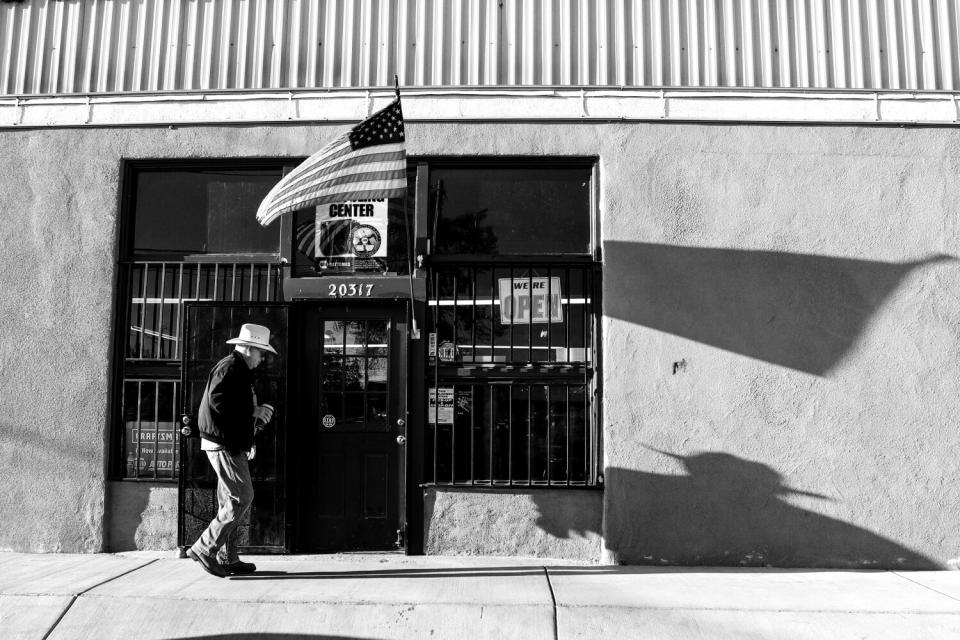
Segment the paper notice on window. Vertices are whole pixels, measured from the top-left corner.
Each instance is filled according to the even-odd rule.
[[[315,254],[317,259],[344,258],[387,258],[388,220],[388,204],[386,199],[375,199],[321,205],[316,208]]]
[[[561,283],[561,278],[557,277],[516,277],[516,278],[498,278],[498,292],[501,324],[528,324],[559,323],[563,323]]]
[[[454,420],[454,389],[451,387],[442,387],[440,388],[430,388],[429,393],[428,420],[428,424],[453,424]]]

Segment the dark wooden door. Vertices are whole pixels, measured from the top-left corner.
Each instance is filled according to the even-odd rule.
[[[401,494],[403,490],[403,444],[398,441],[398,421],[405,417],[405,328],[403,307],[324,304],[302,308],[299,337],[300,348],[299,405],[297,432],[298,533],[296,546],[303,551],[380,550],[394,548],[401,527]]]

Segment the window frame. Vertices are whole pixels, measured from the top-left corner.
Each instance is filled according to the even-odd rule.
[[[431,171],[438,169],[575,167],[590,168],[590,180],[588,208],[590,238],[587,251],[582,253],[504,254],[493,255],[459,254],[429,254],[428,232],[417,234],[418,252],[425,255],[426,276],[432,290],[438,270],[446,268],[507,265],[552,268],[561,271],[565,268],[581,269],[590,273],[592,302],[589,316],[591,342],[589,346],[592,358],[589,362],[567,363],[562,368],[553,363],[527,363],[509,362],[484,364],[472,363],[467,370],[455,363],[441,363],[425,349],[424,370],[428,378],[422,396],[423,416],[422,486],[477,490],[518,489],[594,489],[603,487],[602,456],[602,354],[601,350],[602,278],[598,204],[599,182],[599,157],[557,157],[525,156],[473,158],[475,157],[418,157],[418,183],[417,222],[422,230],[428,229],[432,215],[430,197],[432,193]],[[491,391],[498,384],[524,385],[568,383],[578,380],[584,381],[587,424],[585,436],[591,448],[585,482],[571,482],[569,476],[562,482],[534,483],[532,479],[503,482],[492,479],[458,483],[453,470],[449,482],[438,482],[436,475],[436,449],[428,448],[426,439],[438,430],[439,425],[432,426],[428,421],[430,387],[446,386],[444,380],[452,381],[454,387],[487,383]],[[425,302],[426,326],[433,328],[432,296],[429,292]],[[548,450],[548,477],[551,463]]]
[[[186,251],[151,254],[148,259],[135,253],[136,193],[137,175],[142,172],[163,171],[271,169],[278,171],[277,180],[298,163],[299,159],[281,158],[211,158],[207,159],[127,159],[121,162],[120,199],[114,296],[114,320],[111,365],[111,393],[108,411],[107,448],[107,479],[129,482],[177,483],[179,474],[173,468],[169,477],[158,477],[155,465],[152,477],[127,476],[126,428],[124,411],[125,385],[130,380],[146,380],[177,385],[174,403],[178,408],[180,398],[181,362],[179,358],[132,359],[127,356],[134,292],[134,274],[138,265],[177,265],[197,268],[198,278],[202,267],[217,269],[221,265],[250,270],[265,268],[276,278],[266,285],[274,291],[268,302],[282,298],[282,283],[287,269],[283,263],[292,239],[289,222],[282,218],[273,224],[279,224],[276,253],[193,254]],[[177,334],[182,339],[184,314],[182,292],[178,295]],[[174,457],[178,449],[174,441]]]

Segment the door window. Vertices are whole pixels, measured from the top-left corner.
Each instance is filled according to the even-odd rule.
[[[388,374],[387,354],[389,333],[389,322],[386,318],[357,320],[323,320],[322,326],[323,352],[321,366],[322,391],[320,407],[321,419],[338,424],[351,425],[365,430],[378,431],[386,429]]]

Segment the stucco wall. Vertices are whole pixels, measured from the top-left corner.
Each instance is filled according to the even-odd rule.
[[[597,527],[610,558],[628,562],[867,566],[933,566],[960,553],[958,451],[958,277],[960,131],[953,129],[613,123],[569,124],[410,123],[407,130],[410,155],[582,155],[599,157],[603,259],[604,525]],[[1,236],[0,339],[0,549],[93,552],[104,547],[104,454],[111,355],[109,351],[121,158],[307,156],[343,126],[279,126],[0,131],[6,169],[0,183],[0,204],[7,226]]]
[[[171,550],[177,547],[177,522],[178,492],[176,484],[138,482],[108,481],[106,523],[107,527],[106,550],[113,552],[135,550]]]
[[[624,148],[636,149],[626,161],[604,158],[604,378],[607,487],[606,544],[625,562],[931,568],[960,552],[958,453],[960,292],[960,225],[960,130],[823,127],[687,127],[657,127],[623,136]]]
[[[602,514],[602,493],[594,490],[520,490],[468,491],[446,488],[430,488],[425,490],[424,529],[424,553],[439,555],[479,555],[548,557],[597,562],[601,557],[600,529]]]
[[[109,369],[115,230],[118,189],[116,153],[109,148],[114,136],[91,132],[5,131],[0,132],[0,154],[4,159],[0,190],[4,230],[0,237],[0,328],[0,360],[4,370],[0,385],[0,549],[35,551],[95,551],[101,549],[104,502],[103,459]],[[76,144],[77,139],[90,142],[90,154]]]

